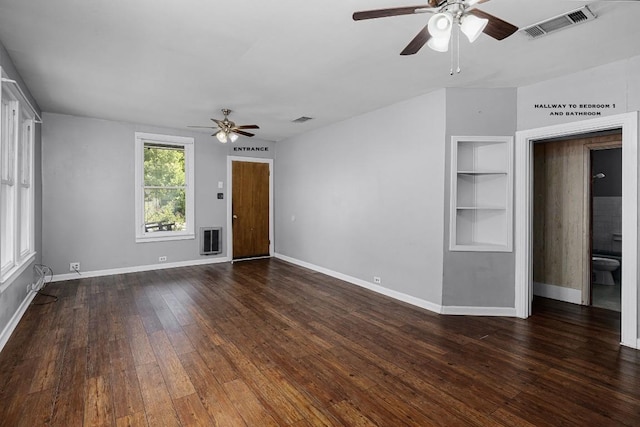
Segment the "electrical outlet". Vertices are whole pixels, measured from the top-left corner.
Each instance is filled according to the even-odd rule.
[[[381,284],[381,279],[380,277],[374,276],[373,280],[375,284]]]
[[[69,271],[75,272],[80,271],[80,263],[78,262],[71,262],[70,264]]]
[[[166,262],[167,260],[167,256],[160,256],[158,260],[160,261],[158,262]]]

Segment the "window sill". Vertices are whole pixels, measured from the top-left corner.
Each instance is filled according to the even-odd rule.
[[[179,233],[181,234],[174,233],[170,233],[172,234],[152,235],[140,236],[136,236],[136,243],[143,243],[158,242],[167,241],[186,240],[195,239],[195,233]]]
[[[20,275],[29,267],[36,256],[36,252],[32,252],[32,253],[23,258],[20,263],[15,266],[6,272],[0,279],[0,293],[4,292],[13,282]]]

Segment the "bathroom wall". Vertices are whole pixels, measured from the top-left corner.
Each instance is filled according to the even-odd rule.
[[[595,179],[593,183],[592,218],[593,223],[592,236],[592,252],[599,254],[621,256],[622,246],[621,236],[622,222],[622,148],[599,150],[592,152],[592,174],[605,173],[605,178]]]

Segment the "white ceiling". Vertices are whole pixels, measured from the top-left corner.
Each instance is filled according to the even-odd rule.
[[[472,45],[462,38],[460,58],[462,73],[450,77],[450,54],[437,53],[425,47],[413,57],[398,54],[423,27],[430,15],[424,14],[392,17],[356,22],[351,19],[353,11],[421,4],[416,0],[0,0],[0,38],[43,111],[180,128],[190,125],[211,125],[210,117],[221,118],[220,108],[232,108],[231,119],[240,124],[258,124],[262,129],[255,131],[258,138],[276,141],[444,87],[516,87],[640,54],[640,1],[494,0],[479,7],[521,28],[588,4],[598,19],[532,41],[520,32],[500,42],[483,35]],[[290,121],[305,115],[315,119],[300,125]]]

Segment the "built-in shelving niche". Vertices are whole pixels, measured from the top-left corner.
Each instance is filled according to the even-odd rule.
[[[512,183],[513,151],[513,138],[508,136],[476,137],[464,137],[454,136],[452,138],[450,246],[451,251],[483,251],[506,252],[512,251],[512,219],[513,187]]]

